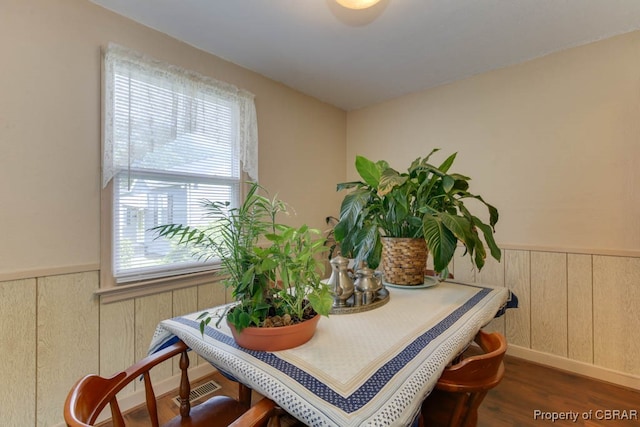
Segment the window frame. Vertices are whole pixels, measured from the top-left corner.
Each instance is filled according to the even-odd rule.
[[[182,273],[170,272],[163,276],[118,283],[114,275],[113,250],[115,226],[114,221],[114,187],[117,173],[110,169],[111,177],[105,177],[105,160],[106,120],[108,105],[108,99],[106,85],[106,74],[105,56],[110,49],[121,51],[128,55],[173,69],[179,69],[171,64],[162,63],[146,56],[116,45],[110,44],[102,56],[102,121],[103,126],[102,143],[103,155],[101,159],[103,179],[100,197],[100,287],[95,293],[100,297],[101,303],[109,303],[184,288],[215,282],[220,279],[213,275],[219,270],[220,264],[215,262],[199,271]],[[238,203],[245,197],[249,180],[257,181],[257,126],[253,94],[223,82],[185,70],[179,70],[211,84],[219,84],[219,88],[239,94],[241,114],[245,114],[241,120],[244,125],[239,125],[240,159],[239,157],[240,175],[238,180],[231,180],[238,183]],[[250,104],[246,101],[250,96]]]
[[[143,280],[127,284],[117,284],[113,274],[112,254],[113,212],[113,180],[101,191],[101,248],[100,288],[94,293],[100,297],[101,303],[111,303],[148,295],[206,284],[219,281],[220,277],[214,276],[219,270],[219,263],[209,269],[193,273],[167,276],[159,278]],[[240,188],[240,199],[244,198],[248,189],[246,173],[242,173],[243,179]]]

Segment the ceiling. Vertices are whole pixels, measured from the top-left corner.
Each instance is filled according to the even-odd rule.
[[[371,9],[354,11],[342,8],[332,0],[90,0],[95,3],[187,43],[346,110],[356,109],[409,93],[437,86],[491,70],[519,63],[560,50],[635,30],[640,29],[640,0],[383,0]]]

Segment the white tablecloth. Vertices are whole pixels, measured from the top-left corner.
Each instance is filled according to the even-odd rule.
[[[202,337],[199,329],[198,312],[163,321],[159,324],[150,347],[150,354],[179,338],[218,369],[273,400],[289,413],[310,426],[397,426],[410,425],[418,414],[421,402],[431,390],[446,365],[470,342],[481,327],[487,324],[506,303],[509,295],[508,289],[475,286],[445,282],[427,289],[405,289],[389,288],[390,300],[386,305],[364,313],[335,315],[320,320],[316,334],[309,342],[297,348],[271,353],[246,350],[236,345],[225,322],[216,328],[213,320]]]

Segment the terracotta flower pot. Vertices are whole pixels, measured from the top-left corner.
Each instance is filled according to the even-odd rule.
[[[243,347],[251,350],[270,351],[278,351],[293,348],[303,344],[311,339],[315,333],[319,321],[321,316],[317,315],[312,318],[303,322],[289,326],[275,327],[250,327],[243,329],[239,334],[232,324],[227,323],[237,344]]]

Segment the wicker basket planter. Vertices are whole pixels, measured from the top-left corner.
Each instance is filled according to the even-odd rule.
[[[392,284],[409,286],[424,284],[424,279],[428,252],[425,239],[423,238],[402,238],[382,237],[382,248],[381,263],[385,281]]]

